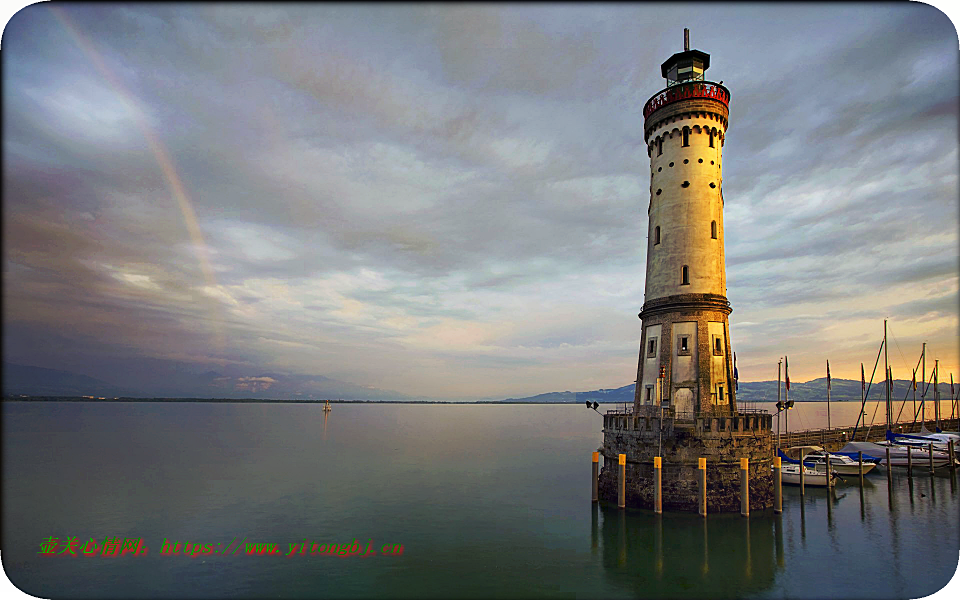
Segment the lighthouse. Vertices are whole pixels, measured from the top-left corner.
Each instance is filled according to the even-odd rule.
[[[649,159],[650,185],[645,296],[639,316],[642,324],[634,404],[630,410],[608,410],[603,416],[603,466],[598,478],[598,499],[624,506],[707,513],[743,511],[745,497],[755,509],[773,506],[771,414],[759,409],[738,409],[728,318],[732,310],[726,295],[724,248],[722,154],[728,123],[730,94],[726,87],[704,78],[711,61],[707,53],[689,48],[689,30],[684,30],[684,51],[673,55],[660,65],[666,85],[643,105],[645,149]]]
[[[711,55],[689,48],[689,29],[684,29],[684,50],[671,56],[660,66],[667,85],[644,104],[644,139],[650,167],[650,187],[645,294],[641,312],[642,328],[634,407],[663,404],[677,414],[690,413],[732,414],[737,411],[728,317],[732,310],[726,296],[724,248],[722,153],[728,122],[730,92],[722,85],[705,79]]]

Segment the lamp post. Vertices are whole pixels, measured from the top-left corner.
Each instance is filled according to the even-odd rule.
[[[789,437],[789,428],[788,424],[789,422],[788,413],[785,413],[784,433]],[[787,411],[793,408],[794,404],[794,401],[788,401],[790,400],[784,402],[784,410]]]

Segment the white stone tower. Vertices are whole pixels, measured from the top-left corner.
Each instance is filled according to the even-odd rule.
[[[668,86],[649,99],[644,107],[644,131],[651,172],[645,300],[641,311],[642,329],[634,408],[662,403],[677,415],[697,412],[728,413],[736,411],[728,316],[732,310],[726,296],[722,178],[722,151],[728,119],[729,92],[724,86],[703,79],[711,57],[702,51],[689,49],[689,30],[684,29],[684,51],[671,56],[660,67]]]

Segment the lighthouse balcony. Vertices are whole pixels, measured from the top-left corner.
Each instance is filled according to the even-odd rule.
[[[639,406],[636,411],[609,410],[604,416],[604,432],[621,431],[651,432],[660,433],[662,416],[663,434],[668,437],[677,429],[687,430],[695,435],[725,434],[730,435],[753,435],[760,432],[769,432],[772,427],[772,416],[767,411],[758,409],[741,409],[732,413],[726,412],[721,413],[704,411],[677,411],[670,407],[664,406],[661,413],[661,407],[654,405]]]

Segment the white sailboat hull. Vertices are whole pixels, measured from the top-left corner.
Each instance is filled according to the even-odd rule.
[[[804,467],[803,486],[827,487],[827,477],[825,473],[816,471],[808,467]],[[781,468],[781,480],[783,484],[800,485],[800,469],[799,465],[789,464],[784,464]]]
[[[910,448],[894,444],[863,442],[850,442],[840,451],[845,452],[854,452],[861,451],[865,454],[880,459],[879,464],[886,467],[886,449],[890,448],[890,461],[892,467],[906,467],[912,462],[913,466],[919,468],[929,464],[929,451],[925,448]],[[946,453],[934,450],[933,455],[934,468],[948,466],[953,458]],[[908,457],[908,450],[911,455]]]

